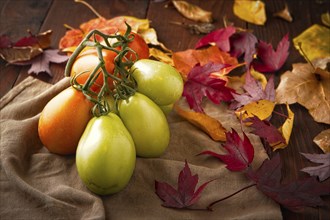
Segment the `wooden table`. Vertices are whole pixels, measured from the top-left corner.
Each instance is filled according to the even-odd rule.
[[[320,15],[330,10],[330,0],[265,0],[268,20],[265,26],[258,26],[244,22],[234,15],[232,10],[233,0],[190,0],[189,2],[196,4],[207,10],[212,11],[216,21],[214,24],[219,28],[223,27],[223,16],[225,16],[237,26],[253,30],[257,37],[276,46],[283,36],[288,32],[291,39],[299,34],[314,23],[321,23]],[[66,30],[63,24],[67,24],[74,27],[95,17],[93,13],[81,4],[76,3],[72,0],[0,0],[0,34],[6,34],[15,40],[27,35],[26,29],[30,29],[34,33],[45,31],[49,29],[53,31],[51,48],[58,48],[59,39],[63,36]],[[151,26],[156,29],[160,41],[174,51],[178,51],[193,48],[200,36],[193,35],[186,29],[177,25],[170,24],[169,21],[184,22],[192,22],[182,17],[173,7],[165,8],[167,1],[159,3],[152,0],[89,0],[88,2],[102,15],[106,18],[122,15],[128,15],[140,18],[147,18],[151,20]],[[309,176],[299,170],[307,166],[314,165],[302,157],[299,152],[312,153],[322,153],[312,140],[319,132],[330,127],[330,126],[314,122],[306,109],[295,103],[291,108],[295,114],[295,122],[291,139],[288,148],[279,151],[283,162],[283,168],[284,182]],[[1,74],[0,83],[0,98],[28,76],[28,67],[6,65],[5,61],[1,60],[0,65]],[[283,219],[330,219],[330,195],[324,198],[328,204],[328,208],[310,208],[298,213],[293,213],[282,207]],[[53,84],[63,78],[64,64],[51,64],[52,77],[42,73],[34,77]],[[285,65],[275,75],[276,86],[278,85],[280,74],[291,69],[293,63],[305,62],[291,44],[289,57]],[[272,17],[273,13],[283,9],[286,1],[295,21],[291,23]],[[281,125],[285,119],[275,116],[271,121],[276,125]],[[275,109],[280,112],[284,112],[284,105]],[[329,179],[323,183],[329,185]]]

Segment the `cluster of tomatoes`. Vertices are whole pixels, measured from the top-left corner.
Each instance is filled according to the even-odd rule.
[[[106,94],[100,98],[111,108],[109,112],[95,116],[91,113],[95,103],[87,96],[85,91],[71,86],[60,93],[48,102],[41,113],[38,126],[39,136],[43,144],[50,152],[63,155],[75,154],[78,173],[85,184],[92,192],[102,195],[115,193],[123,189],[128,183],[135,169],[136,156],[143,157],[158,157],[163,154],[169,144],[170,132],[165,112],[172,107],[174,102],[181,97],[183,89],[183,81],[176,69],[169,65],[158,61],[148,59],[149,55],[149,48],[142,38],[135,33],[131,33],[135,39],[127,44],[130,49],[125,56],[132,57],[132,53],[140,59],[134,61],[127,71],[129,75],[120,77],[127,77],[133,79],[136,86],[133,93],[124,99],[118,96],[116,89],[112,89],[111,94]],[[87,81],[91,81],[90,76],[100,62],[100,53],[94,47],[81,52],[74,60],[71,70],[71,77],[75,77],[75,81],[83,88]],[[105,84],[112,88],[114,77],[104,78],[101,70],[98,75],[94,76],[91,94],[96,94],[103,88]],[[117,54],[111,50],[102,50],[102,56],[105,69],[108,73],[112,73],[116,68],[115,58]]]

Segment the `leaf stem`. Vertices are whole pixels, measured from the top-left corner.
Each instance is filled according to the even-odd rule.
[[[215,201],[209,204],[207,207],[208,210],[213,211],[212,206],[231,197],[247,189],[256,185],[256,183],[254,183],[252,184],[247,186],[229,195],[225,197]]]

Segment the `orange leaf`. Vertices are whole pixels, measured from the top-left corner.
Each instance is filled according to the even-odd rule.
[[[189,111],[187,111],[182,108],[177,104],[174,104],[174,109],[177,113],[179,115],[197,127],[201,129],[210,136],[213,140],[218,141],[226,141],[226,137],[225,134],[226,130],[219,121],[205,114],[188,110]]]
[[[235,57],[231,57],[228,53],[221,51],[215,46],[212,46],[205,49],[198,50],[190,49],[183,51],[173,53],[173,57],[172,55],[173,61],[175,66],[182,75],[184,79],[186,79],[188,74],[193,67],[198,63],[202,66],[210,62],[217,63],[233,65],[238,65],[238,61]]]

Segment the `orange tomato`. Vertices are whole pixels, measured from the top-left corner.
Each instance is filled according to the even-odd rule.
[[[90,75],[99,63],[99,60],[96,49],[92,48],[82,52],[76,59],[72,67],[71,72],[71,77],[73,77],[78,74],[79,74],[76,79],[79,84],[83,85],[86,81]],[[112,51],[104,50],[102,53],[105,64],[106,69],[109,74],[112,74],[114,69],[114,59],[117,54],[116,53]],[[98,92],[102,86],[103,84],[103,75],[101,72],[97,78],[91,88],[94,92]],[[111,88],[112,84],[112,80],[109,76],[108,80],[108,84]],[[101,69],[98,70],[101,71]]]
[[[63,155],[75,154],[80,138],[84,131],[87,124],[92,117],[91,108],[93,107],[93,103],[88,100],[83,94],[83,93],[71,87],[69,87],[57,95],[46,104],[40,116],[38,126],[38,131],[40,139],[43,144],[50,152]]]

